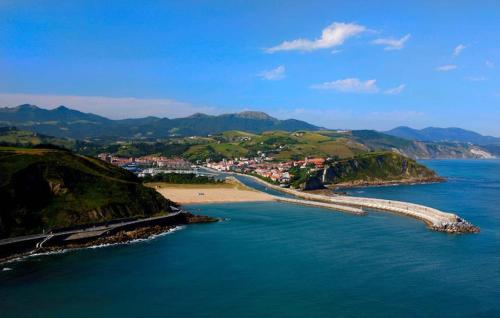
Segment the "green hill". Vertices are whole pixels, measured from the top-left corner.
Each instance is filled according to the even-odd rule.
[[[7,146],[32,146],[42,144],[48,144],[57,145],[66,148],[71,149],[75,147],[77,142],[75,140],[67,138],[58,138],[26,130],[20,130],[15,127],[0,127],[0,145]]]
[[[185,155],[189,160],[204,160],[208,158],[220,158],[253,157],[263,153],[277,160],[288,160],[292,159],[297,160],[302,159],[306,156],[313,157],[337,157],[344,158],[368,151],[369,149],[358,142],[351,139],[337,136],[333,137],[316,132],[306,131],[289,132],[283,131],[270,131],[255,135],[249,135],[241,136],[232,132],[214,136],[209,140],[205,140],[205,144],[198,144],[189,148]]]
[[[437,176],[435,172],[411,159],[396,153],[388,152],[379,152],[375,153],[368,153],[335,162],[320,173],[324,183],[349,185],[372,184],[381,184],[391,182],[422,182],[439,181],[442,179]]]
[[[45,229],[92,223],[127,217],[138,216],[143,217],[170,212],[173,203],[165,199],[154,190],[146,187],[130,172],[93,158],[74,154],[66,150],[29,148],[0,147],[0,238],[37,233]]]

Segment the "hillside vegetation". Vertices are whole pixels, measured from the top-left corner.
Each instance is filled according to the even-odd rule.
[[[378,153],[369,153],[342,160],[336,161],[319,174],[325,183],[350,185],[386,183],[389,182],[421,182],[440,181],[441,179],[437,176],[435,172],[411,159],[396,153],[384,152]]]
[[[115,139],[90,138],[83,141],[69,138],[58,138],[11,127],[0,127],[0,145],[29,146],[41,144],[55,144],[72,150],[78,153],[94,156],[101,152],[106,152],[125,157],[136,157],[152,154],[156,154],[171,157],[183,157],[192,161],[203,160],[210,158],[217,161],[223,158],[252,157],[264,152],[278,160],[301,159],[306,156],[315,157],[319,156],[328,157],[348,158],[361,153],[380,150],[396,152],[415,159],[434,158],[480,158],[489,153],[495,155],[500,155],[500,151],[497,145],[479,146],[471,144],[452,142],[426,142],[409,140],[370,130],[339,131],[327,130],[289,132],[285,131],[268,131],[257,134],[236,130],[230,130],[217,134],[206,136],[172,137],[164,139],[135,139],[131,138]]]
[[[137,216],[144,217],[169,212],[173,203],[165,199],[152,189],[146,187],[130,172],[93,158],[74,154],[66,150],[50,149],[0,147],[0,238],[41,232],[45,229],[106,221],[118,218]]]

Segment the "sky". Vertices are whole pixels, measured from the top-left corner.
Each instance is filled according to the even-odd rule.
[[[216,114],[253,110],[262,111],[281,119],[295,118],[328,128],[384,130],[403,125],[419,128],[430,126],[464,128],[500,137],[500,1],[425,0],[415,1],[202,1],[91,1],[42,1],[0,0],[0,106],[9,107],[28,103],[51,109],[60,105],[117,119],[148,116],[181,117],[197,112]]]

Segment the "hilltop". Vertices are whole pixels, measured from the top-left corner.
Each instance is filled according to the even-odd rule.
[[[93,114],[85,113],[62,106],[50,110],[26,104],[10,108],[0,108],[0,125],[7,126],[13,126],[57,137],[68,137],[77,139],[110,137],[131,138],[162,138],[174,136],[208,135],[220,133],[229,130],[239,130],[254,133],[259,133],[270,130],[294,131],[299,130],[319,130],[317,126],[295,119],[280,120],[261,112],[246,111],[241,113],[227,114],[215,116],[198,113],[184,118],[173,118],[175,119],[151,117],[117,120],[113,120]]]
[[[0,147],[0,200],[2,207],[0,214],[0,238],[37,233],[47,229],[92,223],[127,217],[146,217],[171,212],[172,202],[164,198],[154,190],[143,186],[139,179],[129,172],[94,158],[74,154],[63,149]]]

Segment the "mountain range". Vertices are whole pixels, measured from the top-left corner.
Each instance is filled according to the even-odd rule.
[[[472,143],[478,145],[487,145],[500,144],[500,137],[484,136],[478,133],[464,129],[452,127],[453,128],[446,128],[428,127],[420,130],[404,126],[401,126],[385,132],[386,134],[410,140],[440,142],[453,142]]]
[[[215,116],[198,113],[188,117],[171,119],[154,117],[114,120],[90,113],[85,113],[62,106],[50,110],[27,104],[9,108],[0,108],[0,126],[17,127],[4,129],[0,133],[0,143],[24,145],[42,143],[53,143],[79,151],[83,151],[88,154],[110,145],[113,149],[120,145],[119,149],[124,154],[137,155],[145,151],[191,156],[198,159],[207,154],[225,156],[242,155],[255,149],[251,143],[261,139],[262,143],[274,146],[287,146],[288,151],[283,153],[295,156],[314,155],[336,156],[350,155],[364,151],[386,150],[397,152],[415,159],[440,158],[489,158],[500,155],[500,138],[485,136],[459,128],[428,128],[420,130],[404,127],[399,127],[386,132],[379,132],[372,130],[339,131],[326,129],[295,119],[280,120],[272,117],[265,113],[249,111]],[[238,133],[235,138],[228,138],[231,131],[258,135],[267,132],[284,132],[290,135],[268,134],[261,137],[255,136],[242,136]],[[292,133],[301,131],[316,132],[303,140]],[[80,143],[81,139],[92,142]],[[282,144],[275,143],[277,137]],[[199,135],[204,138],[192,138]],[[253,141],[244,141],[250,137]],[[129,146],[123,146],[125,141]]]
[[[11,108],[0,108],[0,126],[14,126],[44,134],[59,137],[66,137],[78,139],[110,137],[137,138],[162,138],[174,136],[206,135],[219,133],[229,130],[238,130],[256,133],[272,130],[294,131],[299,130],[318,130],[320,127],[295,119],[280,120],[272,117],[262,112],[249,111],[231,114],[226,114],[215,116],[197,113],[188,117],[175,119],[152,117],[118,120],[113,120],[90,113],[85,113],[62,106],[49,110],[26,104]]]

